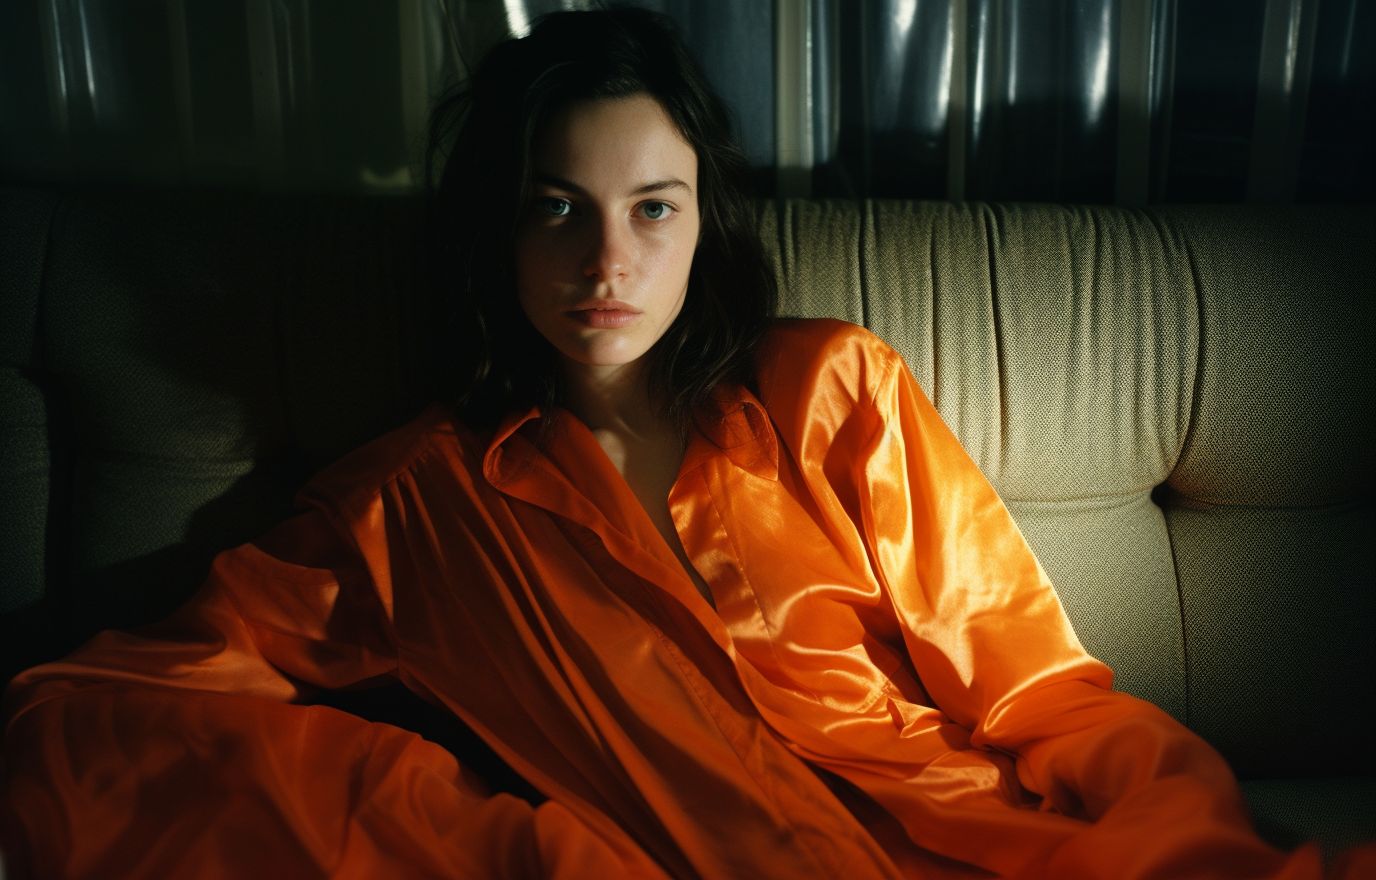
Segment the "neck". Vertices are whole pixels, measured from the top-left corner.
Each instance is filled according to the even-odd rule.
[[[645,372],[639,363],[608,367],[566,366],[564,372],[564,406],[595,432],[604,431],[641,436],[661,430],[666,426],[649,388]]]

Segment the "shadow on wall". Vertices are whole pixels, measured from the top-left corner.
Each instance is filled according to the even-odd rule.
[[[290,513],[292,494],[314,470],[414,414],[424,399],[418,328],[423,327],[418,203],[414,200],[198,195],[105,195],[67,200],[57,212],[41,283],[35,367],[31,374],[48,410],[51,469],[46,547],[32,551],[43,558],[42,608],[12,613],[5,629],[31,630],[32,656],[14,659],[12,670],[62,654],[101,628],[133,626],[165,616],[198,588],[215,553],[258,535]]]

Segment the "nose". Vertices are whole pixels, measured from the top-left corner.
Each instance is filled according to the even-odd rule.
[[[632,246],[629,231],[608,217],[594,226],[584,261],[583,272],[586,278],[604,282],[625,277],[630,270]]]

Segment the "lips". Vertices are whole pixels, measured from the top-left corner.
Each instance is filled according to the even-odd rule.
[[[599,329],[611,329],[625,327],[636,322],[641,317],[641,312],[628,304],[614,300],[596,299],[580,303],[566,313],[573,319],[587,326]]]

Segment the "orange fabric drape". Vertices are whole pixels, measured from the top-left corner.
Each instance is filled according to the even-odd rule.
[[[9,859],[41,876],[243,876],[263,864],[301,876],[433,876],[976,877],[1320,877],[1317,846],[1282,854],[1256,837],[1227,764],[1206,744],[1154,706],[1111,689],[1110,670],[1083,652],[1052,589],[1002,504],[889,347],[865,330],[827,320],[779,323],[760,352],[760,393],[723,389],[690,445],[669,502],[684,548],[713,593],[707,603],[585,426],[561,411],[541,444],[538,413],[513,414],[493,436],[480,437],[436,410],[331,467],[303,492],[305,511],[259,542],[221,554],[204,589],[172,619],[133,634],[104,632],[68,659],[21,673],[5,696],[5,802]],[[487,789],[443,750],[404,730],[298,702],[313,689],[359,687],[391,678],[455,714],[550,800],[537,807]],[[1352,876],[1376,862],[1370,848],[1348,854]]]

